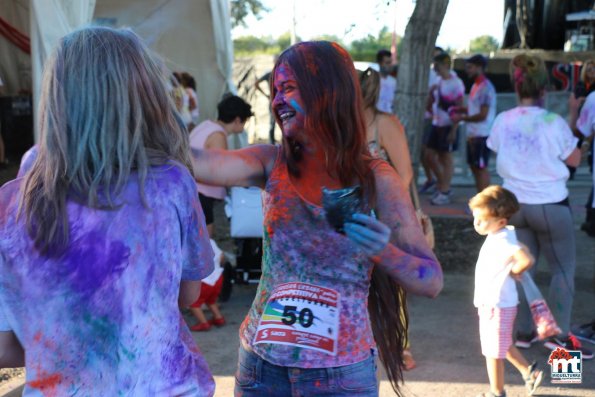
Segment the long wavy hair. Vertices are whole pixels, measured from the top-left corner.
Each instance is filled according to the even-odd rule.
[[[587,87],[587,89],[594,84],[595,84],[595,81],[589,79],[588,72],[589,67],[591,67],[595,66],[595,59],[589,59],[585,61],[584,61],[582,66],[581,68],[580,77],[580,81],[584,83]]]
[[[371,166],[372,158],[368,152],[366,138],[366,129],[363,112],[361,89],[353,62],[347,51],[335,43],[324,41],[298,43],[283,52],[276,61],[272,77],[281,63],[287,66],[293,71],[305,109],[305,133],[317,140],[325,155],[327,172],[347,187],[357,180],[363,188],[370,206],[374,207],[376,198],[375,182]],[[373,334],[383,363],[394,390],[400,396],[399,384],[402,380],[403,358],[403,349],[406,343],[407,323],[407,315],[400,316],[400,307],[405,304],[404,292],[383,270],[376,266],[373,270],[368,302],[368,307]],[[288,170],[299,177],[296,165],[301,157],[299,145],[284,137],[282,144],[288,163]],[[271,83],[272,101],[277,92],[275,85]]]
[[[50,256],[58,255],[69,243],[69,222],[66,210],[67,201],[72,200],[92,208],[113,209],[119,207],[118,197],[129,180],[132,171],[138,174],[141,200],[145,203],[144,187],[150,166],[176,160],[192,170],[187,135],[167,91],[162,65],[150,52],[137,35],[130,30],[101,27],[88,27],[76,31],[62,38],[54,52],[45,65],[40,102],[39,126],[40,130],[39,154],[26,178],[19,213],[26,216],[27,229],[38,250]]]
[[[363,103],[364,109],[374,109],[375,113],[379,113],[376,107],[378,101],[380,90],[380,74],[371,68],[367,68],[364,72],[359,72],[359,80],[362,92]]]

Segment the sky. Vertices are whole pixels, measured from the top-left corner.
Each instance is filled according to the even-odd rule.
[[[407,23],[415,6],[414,0],[340,0],[295,0],[296,20],[296,33],[303,41],[322,35],[336,35],[346,43],[364,37],[369,34],[376,35],[383,26],[388,26],[391,32],[396,20],[396,33],[403,37]],[[470,39],[483,35],[491,35],[501,42],[503,27],[504,0],[450,0],[437,42],[439,46],[460,50],[467,48]],[[247,35],[276,37],[290,30],[294,0],[261,0],[271,11],[263,14],[259,21],[252,17],[247,18],[247,28],[237,27],[231,32],[234,38]]]

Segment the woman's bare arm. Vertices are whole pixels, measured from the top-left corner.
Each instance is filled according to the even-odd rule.
[[[5,368],[12,368],[23,367],[25,364],[25,355],[22,347],[15,334],[11,331],[0,331],[0,369]]]
[[[394,116],[384,115],[378,119],[380,140],[379,144],[384,148],[391,162],[395,168],[407,191],[413,178],[413,172],[407,139],[404,128],[398,118]]]
[[[197,181],[211,185],[231,187],[232,186],[256,186],[264,188],[267,178],[271,171],[280,148],[272,145],[255,145],[243,149],[230,151],[224,150],[206,150],[192,149],[192,158],[193,168]]]
[[[416,294],[432,297],[436,297],[443,287],[443,275],[441,267],[433,252],[427,243],[408,194],[403,187],[399,177],[390,166],[383,164],[376,167],[375,172],[377,191],[377,206],[379,220],[388,226],[391,230],[391,235],[389,243],[381,253],[374,257],[374,261],[378,265],[407,291]]]
[[[179,296],[178,301],[180,306],[185,308],[196,302],[200,294],[201,285],[201,281],[196,281],[182,280],[180,284]]]
[[[571,152],[571,153],[564,161],[565,164],[571,167],[577,167],[580,165],[581,157],[581,153],[580,149],[576,148]]]

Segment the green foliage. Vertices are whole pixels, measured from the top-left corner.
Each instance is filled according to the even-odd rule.
[[[353,41],[349,47],[353,59],[359,61],[365,61],[374,62],[378,50],[383,49],[390,50],[392,42],[392,32],[385,26],[380,31],[377,36],[369,35],[363,38]]]
[[[472,53],[478,53],[489,54],[489,53],[497,50],[499,46],[499,43],[497,39],[491,36],[487,35],[483,35],[475,38],[470,41],[469,46],[469,51]]]
[[[263,38],[252,36],[243,36],[238,38],[233,41],[234,47],[234,52],[243,54],[250,53],[268,53],[271,49],[273,47],[277,48],[276,41],[269,37],[267,38]]]
[[[230,0],[230,9],[232,24],[233,27],[240,26],[246,26],[245,19],[249,14],[253,14],[259,20],[262,12],[269,12],[270,10],[264,6],[260,0]]]
[[[284,50],[290,46],[291,40],[291,35],[290,31],[287,31],[279,36],[276,40],[277,45],[280,52]],[[300,37],[296,37],[297,42],[301,41]]]
[[[290,32],[285,32],[277,38],[267,37],[243,36],[238,38],[233,41],[234,45],[234,54],[241,56],[249,56],[253,54],[277,54],[289,47],[291,39]],[[300,37],[296,37],[297,41],[300,41]]]
[[[324,40],[337,42],[351,53],[353,59],[357,61],[362,61],[375,62],[377,50],[384,49],[390,50],[392,42],[392,34],[387,27],[383,27],[377,35],[369,35],[365,37],[354,41],[350,44],[345,44],[337,35],[322,35],[312,38],[312,40]],[[252,54],[271,54],[278,53],[290,46],[290,32],[286,32],[276,38],[269,37],[261,38],[253,36],[246,36],[240,37],[234,40],[234,51],[236,55],[243,56],[248,56]],[[398,38],[397,52],[400,53],[402,41]],[[300,37],[296,37],[297,41],[301,41]]]

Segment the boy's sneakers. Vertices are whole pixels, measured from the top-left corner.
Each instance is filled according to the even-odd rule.
[[[566,338],[558,337],[553,337],[548,339],[544,344],[545,347],[552,350],[559,348],[572,351],[582,351],[582,358],[586,360],[592,359],[594,356],[593,351],[590,350],[583,347],[578,339],[570,332]]]
[[[531,347],[531,344],[537,342],[539,339],[536,332],[534,331],[533,331],[529,334],[525,334],[518,332],[517,333],[516,337],[515,346],[518,348],[527,349]]]
[[[543,379],[543,371],[537,369],[537,363],[533,362],[529,367],[529,372],[530,372],[528,377],[524,379],[526,388],[529,396],[533,395],[541,383]]]
[[[452,195],[451,191],[447,191],[449,192],[438,192],[430,201],[432,205],[445,205],[450,203],[451,201],[450,196]]]
[[[593,322],[581,325],[576,326],[572,328],[572,333],[579,339],[583,341],[588,342],[595,344],[595,320]]]
[[[418,191],[421,194],[431,194],[435,192],[436,190],[436,180],[427,180],[420,188]]]

